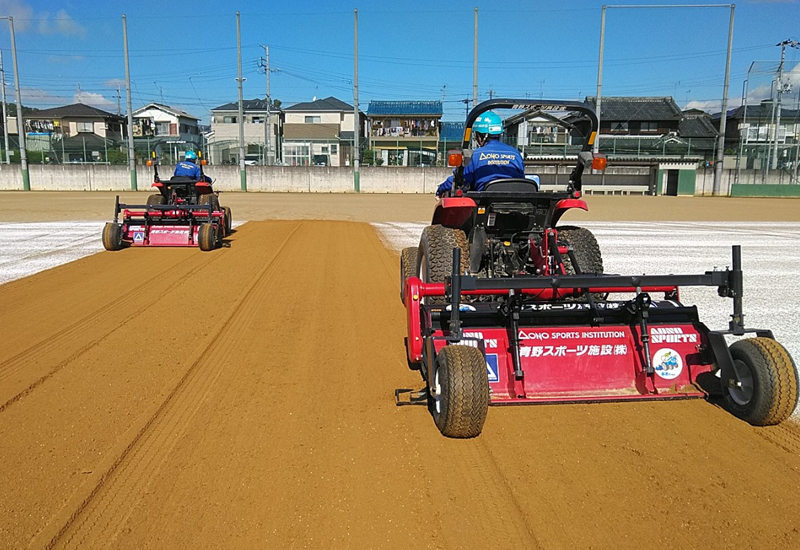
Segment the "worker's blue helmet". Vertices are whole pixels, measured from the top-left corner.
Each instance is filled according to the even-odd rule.
[[[492,111],[487,111],[478,116],[472,126],[473,131],[484,134],[497,135],[502,134],[502,121],[499,115],[498,115]]]
[[[196,161],[198,157],[196,153],[194,151],[190,150],[185,152],[185,159],[188,160]]]

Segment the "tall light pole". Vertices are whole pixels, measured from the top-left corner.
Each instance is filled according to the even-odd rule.
[[[714,181],[712,194],[719,194],[721,188],[722,172],[722,166],[724,155],[724,144],[726,127],[728,95],[734,16],[735,4],[688,4],[685,5],[602,5],[600,47],[598,69],[598,80],[596,102],[596,110],[598,121],[602,120],[601,106],[602,96],[602,75],[604,48],[605,21],[606,9],[663,8],[730,8],[730,17],[725,75],[724,80],[717,153],[715,164]],[[593,147],[594,152],[599,152],[599,126]]]
[[[241,191],[247,191],[247,186],[245,162],[244,141],[244,131],[243,92],[242,64],[241,47],[240,14],[237,10],[236,15],[237,41],[238,71],[238,119],[239,141],[239,159],[240,175]]]
[[[776,83],[777,97],[777,104],[775,108],[776,116],[773,136],[774,145],[773,156],[771,162],[771,167],[773,170],[777,168],[779,131],[781,112],[782,96],[784,92],[790,91],[790,85],[788,82],[784,84],[783,79],[783,73],[785,58],[785,50],[787,46],[794,48],[800,48],[800,42],[792,39],[787,39],[775,45],[781,47],[781,58],[778,70],[778,74]]]
[[[128,133],[128,160],[130,175],[130,183],[132,191],[137,191],[137,180],[135,160],[135,152],[133,130],[132,102],[129,61],[127,30],[126,15],[122,15],[123,25],[124,52],[125,62],[126,92],[127,119]]]
[[[15,89],[16,87],[17,125],[21,164],[21,171],[23,183],[23,189],[27,191],[30,190],[30,183],[25,142],[25,128],[22,110],[21,93],[19,79],[19,75],[13,18],[12,16],[0,17],[9,21],[12,51],[12,60],[14,71]]]
[[[358,11],[356,8],[354,11],[354,152],[353,156],[354,164],[354,192],[360,193],[359,149],[360,139],[360,123],[358,93]]]
[[[473,107],[477,106],[478,90],[478,8],[474,7],[474,40],[473,63]]]
[[[10,165],[9,139],[8,132],[8,122],[6,96],[5,75],[3,61],[2,50],[0,50],[0,85],[2,88],[2,109],[4,137],[5,159],[5,163]]]

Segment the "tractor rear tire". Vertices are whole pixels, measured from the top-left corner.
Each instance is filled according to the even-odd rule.
[[[122,227],[117,223],[111,222],[107,222],[104,227],[102,234],[102,242],[105,249],[109,251],[115,251],[122,248]]]
[[[226,206],[223,209],[225,218],[225,222],[224,226],[225,230],[225,236],[229,236],[232,231],[232,213],[230,207]]]
[[[453,248],[459,248],[461,252],[461,259],[459,272],[463,274],[469,270],[469,247],[465,233],[461,229],[448,228],[441,225],[432,225],[424,228],[418,252],[419,276],[424,283],[444,283],[446,277],[452,275],[453,261]],[[445,304],[447,300],[443,297],[426,297],[426,304]]]
[[[166,200],[164,196],[160,194],[155,194],[148,196],[146,203],[148,207],[158,205],[166,205]]]
[[[589,229],[572,226],[557,227],[559,240],[571,246],[581,274],[602,274],[604,271],[601,251],[596,239]],[[568,255],[562,255],[566,275],[573,275],[578,273]],[[608,293],[592,293],[592,298],[596,300],[606,300]]]
[[[407,247],[402,250],[400,258],[400,272],[401,276],[400,287],[400,294],[401,302],[405,304],[405,284],[408,278],[415,276],[418,276],[419,251],[418,247]]]
[[[204,223],[199,226],[197,237],[199,248],[203,251],[210,251],[216,248],[218,240],[218,227],[214,224],[208,223]]]
[[[454,438],[470,438],[478,436],[481,432],[487,416],[489,401],[489,386],[485,358],[479,349],[473,347],[460,345],[445,346],[437,355],[434,380],[428,382],[436,390],[436,394],[431,396],[430,403],[431,411],[437,427],[444,436]]]
[[[795,364],[787,350],[778,342],[770,338],[756,337],[738,341],[730,346],[731,355],[738,369],[742,373],[741,388],[724,388],[726,407],[736,416],[755,426],[766,426],[779,424],[790,416],[798,404],[798,374]]]

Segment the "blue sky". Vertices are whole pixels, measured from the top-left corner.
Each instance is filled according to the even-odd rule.
[[[230,3],[215,1],[169,2],[148,0],[108,2],[21,0],[0,0],[0,15],[14,15],[23,104],[43,108],[83,101],[116,113],[116,87],[120,84],[122,111],[125,107],[122,14],[127,14],[134,109],[154,100],[182,108],[208,122],[208,109],[237,99],[235,11],[241,11],[244,98],[265,97],[265,75],[257,66],[265,44],[270,47],[272,97],[286,104],[331,96],[353,103],[354,7],[359,9],[359,103],[365,111],[370,100],[444,100],[445,120],[463,120],[464,98],[472,98],[473,64],[473,9],[479,8],[479,101],[494,96],[577,98],[596,94],[601,1],[549,1],[463,2],[439,0],[407,0],[399,4],[375,0],[350,3],[315,0],[295,3],[245,0]],[[629,9],[607,10],[603,95],[672,95],[681,107],[696,106],[718,111],[722,90],[730,10],[721,8]],[[745,1],[736,5],[730,94],[732,104],[739,104],[750,64],[756,60],[759,74],[751,74],[750,99],[769,96],[770,71],[777,67],[781,50],[775,44],[787,38],[799,38],[800,4],[796,1]],[[7,23],[0,21],[0,46],[4,53],[8,99],[13,101],[13,76]],[[800,50],[787,50],[787,65],[795,84],[790,101],[797,101],[800,83]]]

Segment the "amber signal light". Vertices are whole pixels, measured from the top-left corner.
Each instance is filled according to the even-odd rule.
[[[592,165],[592,169],[601,171],[606,169],[607,163],[607,157],[601,154],[597,154],[593,156]]]
[[[462,152],[453,150],[448,152],[448,166],[454,167],[461,166],[463,159]]]

